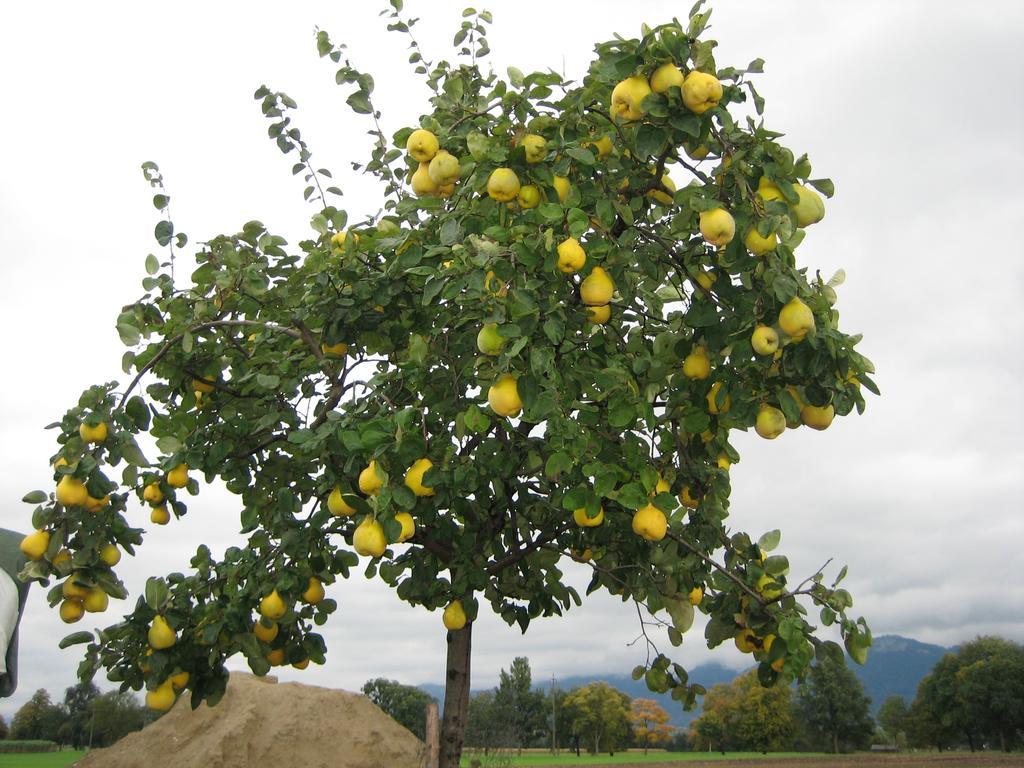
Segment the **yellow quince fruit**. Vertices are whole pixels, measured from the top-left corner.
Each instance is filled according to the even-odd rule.
[[[493,199],[499,202],[510,202],[516,198],[521,188],[521,184],[515,172],[509,168],[497,168],[491,173],[487,183],[487,194]]]
[[[632,530],[646,540],[653,542],[660,541],[665,537],[668,525],[666,516],[659,508],[652,504],[649,504],[635,512],[632,521]]]
[[[356,513],[356,509],[347,503],[344,498],[340,487],[335,486],[329,494],[327,502],[329,512],[335,516],[350,516]]]
[[[411,158],[420,163],[428,163],[435,155],[439,149],[439,143],[437,137],[430,131],[423,129],[417,129],[410,134],[406,143],[406,149]]]
[[[49,546],[50,540],[50,532],[43,530],[37,530],[22,539],[19,545],[20,550],[28,560],[35,561],[41,560],[44,556]]]
[[[506,373],[499,376],[497,380],[488,388],[488,402],[493,410],[500,416],[509,417],[516,417],[521,411],[523,405],[518,392],[516,377]]]
[[[362,556],[377,557],[381,556],[386,549],[387,544],[382,525],[372,517],[367,515],[353,533],[353,545],[357,553]]]
[[[643,99],[651,93],[651,88],[646,78],[640,75],[634,75],[618,83],[612,91],[611,100],[611,113],[614,118],[627,121],[635,121],[643,117],[644,113],[642,106]]]
[[[658,67],[651,76],[650,81],[650,87],[653,92],[663,94],[667,92],[670,87],[677,87],[682,88],[685,80],[683,73],[674,63],[668,62]]]
[[[358,477],[358,487],[363,494],[370,495],[377,495],[382,488],[384,479],[380,473],[377,466],[376,460],[371,460],[367,466],[361,471]]]
[[[443,625],[450,631],[457,631],[462,629],[467,623],[467,618],[464,609],[460,600],[454,600],[444,609],[442,617]]]
[[[434,466],[429,458],[421,458],[414,462],[407,472],[404,481],[406,486],[410,488],[417,497],[422,497],[433,496],[435,492],[433,488],[423,484],[423,478],[425,473]]]
[[[108,433],[108,428],[106,422],[101,422],[94,426],[84,423],[79,426],[79,434],[82,440],[87,443],[102,443],[107,439]]]
[[[149,629],[147,637],[150,647],[157,651],[164,650],[173,646],[177,640],[176,632],[171,628],[165,618],[161,615],[157,615],[153,620]]]
[[[682,91],[683,101],[686,107],[696,114],[701,115],[718,104],[723,94],[723,88],[719,80],[713,75],[694,70],[687,74],[682,85]]]
[[[723,208],[717,208],[701,212],[699,216],[699,226],[701,234],[709,244],[721,248],[730,243],[735,234],[735,222],[731,214]]]
[[[558,245],[556,250],[558,257],[557,265],[559,270],[566,274],[571,274],[580,270],[585,263],[586,259],[585,251],[577,239],[573,237],[569,237]]]
[[[89,495],[85,484],[81,481],[69,475],[63,475],[58,482],[56,489],[56,500],[65,506],[84,506],[88,503]]]

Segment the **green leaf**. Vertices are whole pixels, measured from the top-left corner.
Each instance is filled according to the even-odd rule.
[[[181,342],[183,351],[187,354],[191,353],[193,349],[194,343],[193,335],[189,331],[185,331],[182,335]]]
[[[359,90],[350,95],[345,102],[352,108],[354,112],[361,114],[372,114],[373,110],[372,105],[369,99],[369,93],[363,90]]]
[[[549,221],[558,221],[562,219],[564,215],[564,212],[562,206],[556,203],[543,203],[536,209],[540,216]]]
[[[443,245],[451,245],[461,241],[462,237],[462,228],[458,220],[452,218],[448,218],[441,227],[440,232],[440,240]]]
[[[636,482],[631,482],[621,487],[615,495],[618,502],[623,506],[629,509],[636,510],[646,506],[650,501],[649,495],[645,490],[642,485]]]
[[[466,140],[468,150],[473,159],[479,162],[485,159],[489,153],[491,142],[485,135],[479,132],[473,132],[467,135]]]
[[[758,543],[759,548],[764,552],[769,552],[777,547],[781,539],[781,532],[777,528],[764,534],[759,538]]]
[[[263,374],[261,373],[256,376],[257,383],[262,387],[266,389],[275,390],[280,386],[280,377],[272,374]]]
[[[644,159],[654,156],[658,156],[666,145],[667,141],[667,137],[663,128],[655,125],[643,123],[637,133],[636,142],[637,151],[640,159]]]
[[[48,494],[40,490],[36,490],[28,493],[23,497],[22,501],[29,504],[41,504],[48,500]]]
[[[150,254],[146,257],[145,266],[146,274],[153,275],[159,271],[159,261],[155,255]]]
[[[694,606],[687,599],[665,598],[665,607],[671,618],[674,627],[681,633],[687,632],[692,626],[695,614]]]
[[[835,192],[833,182],[829,179],[825,178],[823,179],[817,179],[809,180],[809,184],[829,198],[833,197]]]
[[[490,418],[477,405],[472,405],[466,410],[464,418],[466,427],[469,431],[476,433],[483,433],[490,427]]]
[[[710,424],[710,416],[705,412],[701,410],[691,410],[685,417],[683,421],[683,426],[686,431],[693,434],[698,434],[709,428]]]
[[[690,112],[684,114],[676,113],[670,117],[670,124],[676,129],[689,136],[693,139],[698,139],[700,136],[700,118]]]
[[[159,613],[162,609],[169,596],[169,590],[167,584],[162,578],[152,577],[147,579],[144,591],[145,601],[150,609]]]
[[[543,330],[547,338],[554,344],[560,343],[564,337],[565,333],[564,324],[560,318],[556,317],[550,317],[543,323]]]
[[[171,454],[175,453],[181,449],[182,443],[177,437],[168,435],[159,438],[156,443],[158,450],[164,454]]]
[[[136,428],[142,431],[148,431],[150,422],[150,412],[146,405],[144,400],[139,396],[135,395],[128,400],[125,406],[125,411],[132,421]]]
[[[588,149],[580,147],[571,147],[565,150],[568,156],[589,167],[595,165],[596,159],[593,153]]]
[[[633,213],[629,206],[617,199],[612,202],[612,204],[615,210],[622,219],[627,225],[632,226],[635,222],[635,218]]]
[[[118,333],[123,344],[127,346],[136,346],[139,342],[141,337],[139,329],[133,325],[123,321],[119,321],[116,326]]]
[[[845,647],[851,658],[857,663],[861,665],[866,663],[871,642],[870,638],[859,632],[852,632],[845,637]]]
[[[610,426],[621,429],[627,427],[633,423],[637,416],[636,405],[630,397],[622,395],[618,395],[613,397],[609,407],[608,416],[608,422]]]
[[[155,228],[154,235],[158,243],[162,246],[166,246],[170,243],[174,233],[173,223],[168,220],[159,221]]]
[[[787,422],[794,423],[799,423],[801,410],[799,405],[790,391],[782,389],[778,392],[778,396],[780,407],[786,418]]]
[[[507,69],[510,82],[515,88],[522,88],[524,84],[524,76],[521,70],[510,65]]]
[[[557,479],[559,475],[572,469],[574,462],[572,458],[565,452],[559,451],[551,455],[547,460],[545,467],[545,475],[551,479]]]
[[[793,619],[785,619],[779,623],[778,634],[789,646],[794,647],[804,637],[799,620]]]
[[[404,510],[412,510],[416,504],[416,497],[413,491],[405,484],[393,486],[391,490],[392,494],[392,498],[397,506]]]
[[[121,452],[126,461],[133,466],[138,467],[149,467],[150,463],[135,440],[131,435],[121,440]]]
[[[66,636],[60,641],[58,645],[60,649],[65,649],[73,645],[81,644],[93,641],[94,637],[93,633],[89,631],[78,631]]]

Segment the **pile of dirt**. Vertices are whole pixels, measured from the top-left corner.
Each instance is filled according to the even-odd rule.
[[[293,766],[297,768],[420,768],[424,744],[361,694],[294,683],[278,683],[275,677],[260,678],[233,671],[224,697],[214,708],[204,704],[193,711],[187,696],[181,696],[171,711],[142,731],[128,735],[110,748],[94,750],[76,764],[77,768],[150,768],[155,765],[167,765],[176,768],[250,768],[272,766]]]

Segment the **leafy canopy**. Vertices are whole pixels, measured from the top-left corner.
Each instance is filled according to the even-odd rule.
[[[383,208],[369,215],[344,210],[330,170],[317,168],[294,120],[295,101],[264,86],[255,92],[273,139],[306,182],[304,195],[315,207],[309,237],[293,245],[255,220],[197,243],[186,274],[188,238],[172,223],[168,193],[156,164],[143,165],[161,218],[154,233],[168,258],[147,257],[143,295],[117,316],[129,382],[94,385],[55,424],[54,479],[64,490],[27,494],[44,550],[22,575],[125,598],[108,545],[134,554],[143,542],[145,508],[157,525],[189,513],[188,499],[213,482],[236,494],[243,542],[219,555],[200,543],[186,571],[153,578],[125,619],[100,631],[73,633],[63,643],[87,643],[83,680],[102,668],[126,689],[154,689],[186,674],[194,706],[223,694],[226,658],[241,653],[257,675],[280,663],[324,663],[327,647],[317,630],[337,608],[333,599],[312,599],[312,579],[327,584],[361,570],[392,585],[400,599],[433,611],[459,599],[470,622],[485,605],[524,632],[536,617],[560,614],[582,600],[562,579],[564,558],[575,557],[594,571],[588,592],[603,588],[657,617],[675,646],[693,622],[694,604],[709,616],[707,644],[733,641],[756,656],[763,685],[800,676],[815,655],[842,656],[839,645],[816,638],[801,596],[820,606],[822,624],[838,623],[848,650],[862,660],[871,639],[867,625],[847,615],[853,598],[818,572],[794,587],[776,529],[758,538],[727,528],[733,431],[813,422],[862,410],[871,366],[837,324],[835,285],[797,265],[796,252],[821,216],[833,186],[767,128],[752,77],[763,65],[719,66],[704,32],[710,13],[695,7],[690,17],[599,44],[583,80],[510,68],[506,78],[484,68],[490,14],[468,10],[455,39],[457,61],[426,61],[394,0],[388,28],[412,38],[411,63],[431,88],[430,112],[388,138],[372,100],[375,85],[322,30],[315,39],[355,113],[368,116],[375,144],[363,170],[383,184]],[[702,692],[647,636],[648,658],[634,673],[689,705]],[[435,178],[405,151],[414,128],[429,131],[455,160],[456,178]],[[669,62],[708,87],[705,103],[674,81],[664,92],[645,93],[647,77]],[[57,583],[48,595],[74,619],[78,597]],[[761,354],[752,341],[760,325],[777,334],[778,350]],[[641,96],[624,112],[616,85],[628,80]],[[166,621],[173,644],[148,637],[156,619]]]

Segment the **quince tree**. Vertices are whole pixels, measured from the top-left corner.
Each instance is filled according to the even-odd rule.
[[[728,528],[731,465],[740,459],[729,435],[752,428],[768,440],[802,424],[824,430],[836,416],[863,411],[872,368],[837,322],[835,284],[799,266],[795,257],[833,189],[763,121],[764,104],[751,78],[763,65],[719,66],[704,31],[710,14],[699,2],[688,17],[599,44],[587,74],[575,83],[552,71],[499,75],[486,67],[488,12],[467,10],[455,38],[456,63],[426,61],[398,0],[391,0],[387,28],[411,39],[410,62],[432,91],[429,113],[388,137],[372,102],[374,83],[323,30],[315,37],[355,113],[367,116],[374,146],[362,170],[382,183],[383,206],[371,215],[343,210],[331,172],[317,167],[294,119],[295,101],[264,86],[255,92],[273,139],[306,182],[304,194],[315,208],[308,237],[294,246],[256,220],[197,244],[191,275],[181,273],[188,238],[175,227],[160,170],[143,164],[161,217],[154,235],[169,257],[148,257],[142,295],[117,317],[127,381],[92,385],[55,424],[54,493],[36,491],[24,578],[50,584],[49,601],[69,623],[127,593],[115,570],[123,551],[134,555],[145,539],[143,512],[158,526],[182,517],[203,484],[220,483],[238,499],[242,543],[218,554],[200,543],[184,571],[152,578],[124,620],[100,630],[70,634],[62,645],[84,643],[83,680],[102,669],[124,689],[147,689],[150,706],[166,710],[187,687],[193,704],[216,703],[226,689],[226,659],[241,654],[256,675],[278,664],[324,664],[327,648],[318,630],[338,608],[322,587],[360,571],[385,581],[402,601],[443,613],[448,651],[440,765],[458,766],[467,714],[472,623],[486,607],[525,632],[534,619],[564,613],[583,599],[562,577],[567,557],[592,569],[587,594],[602,588],[637,606],[648,653],[633,674],[691,707],[704,690],[656,646],[653,624],[677,647],[700,610],[709,647],[732,641],[755,659],[763,686],[802,677],[815,655],[841,656],[840,644],[817,636],[815,624],[836,625],[852,657],[863,661],[871,636],[864,620],[847,615],[853,598],[819,571],[796,584],[774,529],[758,537]]]

